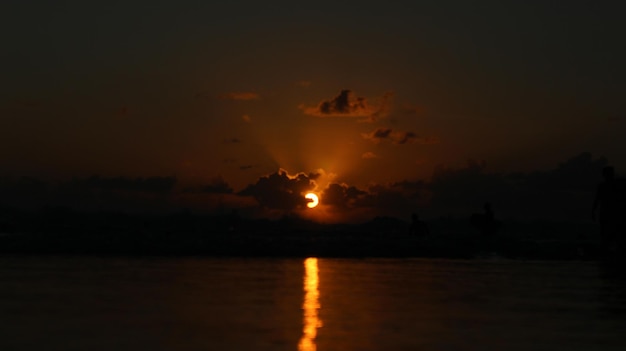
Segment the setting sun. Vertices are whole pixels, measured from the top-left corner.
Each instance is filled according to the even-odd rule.
[[[305,198],[310,200],[311,201],[307,203],[307,207],[309,208],[313,208],[317,206],[319,204],[319,200],[318,196],[314,193],[307,193],[305,196]]]

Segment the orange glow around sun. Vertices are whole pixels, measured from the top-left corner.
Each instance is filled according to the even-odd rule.
[[[305,198],[310,200],[311,201],[307,203],[307,207],[310,208],[315,208],[319,203],[319,197],[314,193],[307,193],[305,196]]]

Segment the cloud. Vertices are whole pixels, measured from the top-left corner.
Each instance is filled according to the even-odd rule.
[[[588,216],[596,185],[600,178],[601,170],[608,163],[605,158],[593,159],[590,153],[582,153],[569,159],[553,170],[524,173],[520,172],[504,174],[488,173],[484,162],[468,161],[466,168],[454,169],[440,167],[436,168],[429,186],[433,194],[431,205],[432,209],[439,212],[447,211],[451,213],[466,213],[473,208],[479,211],[483,203],[487,201],[493,203],[496,214],[505,217],[542,218],[579,220]]]
[[[241,170],[246,170],[251,169],[259,166],[257,165],[242,165],[238,168]]]
[[[289,175],[287,171],[280,168],[278,172],[259,178],[256,183],[250,185],[237,194],[243,196],[251,196],[255,198],[261,206],[269,209],[292,210],[305,207],[308,201],[304,198],[303,194],[316,188],[315,180],[321,175],[318,173],[299,173],[295,175]]]
[[[398,215],[405,217],[411,212],[418,208],[423,206],[427,200],[427,195],[428,191],[425,183],[421,181],[410,182],[405,180],[404,182],[393,183],[384,185],[382,184],[376,184],[369,187],[367,192],[368,194],[361,202],[359,206],[372,208],[380,215]]]
[[[402,145],[411,142],[415,142],[418,138],[418,136],[413,132],[398,132],[393,135],[394,140],[394,143]]]
[[[300,105],[299,107],[305,114],[316,117],[353,117],[362,118],[360,122],[371,122],[375,121],[379,118],[386,116],[390,105],[390,101],[393,94],[389,93],[384,94],[379,104],[375,105],[369,103],[365,97],[358,97],[353,94],[351,90],[346,90],[341,91],[337,96],[332,99],[323,101],[316,106],[310,106]]]
[[[250,116],[248,115],[243,115],[242,118],[242,120],[246,122],[247,123],[251,123],[252,120]]]
[[[378,144],[381,140],[388,139],[392,133],[392,129],[388,128],[378,128],[373,131],[369,133],[363,133],[361,134],[364,139],[369,140],[376,144]]]
[[[400,145],[411,143],[415,143],[425,145],[438,144],[440,139],[433,137],[419,137],[416,133],[408,131],[394,131],[390,128],[378,128],[368,133],[362,133],[361,136],[365,139],[377,144],[384,140],[387,140],[395,144]]]
[[[374,153],[369,151],[364,153],[362,155],[363,160],[364,159],[371,159],[379,157]]]
[[[345,209],[353,207],[357,204],[358,199],[363,197],[368,193],[353,186],[349,186],[345,184],[330,183],[322,193],[321,197],[324,205],[327,205]]]
[[[230,93],[226,93],[219,96],[220,99],[231,100],[244,101],[259,100],[261,96],[257,93],[251,92],[232,92]]]
[[[386,117],[389,113],[392,104],[393,92],[386,92],[382,97],[376,111],[369,116],[365,118],[358,120],[358,122],[363,123],[373,123],[377,121],[382,118]]]
[[[594,158],[588,153],[582,153],[564,161],[552,169],[532,172],[498,173],[489,171],[484,161],[468,161],[466,166],[459,168],[436,167],[430,181],[406,180],[392,183],[371,185],[367,189],[332,181],[321,193],[322,205],[329,206],[331,212],[336,212],[339,220],[350,218],[357,221],[385,215],[409,219],[411,212],[418,211],[425,219],[441,216],[466,219],[473,213],[482,211],[483,204],[487,201],[491,202],[497,218],[573,220],[578,221],[588,218],[596,186],[601,180],[601,169],[609,163],[605,158]],[[262,178],[237,195],[249,195],[266,209],[295,210],[304,209],[307,203],[302,194],[315,189],[317,179],[322,177],[322,171],[290,175],[283,169]],[[134,185],[115,186],[114,189],[132,188],[131,197],[124,197],[124,203],[150,189],[158,193],[169,193],[173,184],[160,187],[146,187],[146,179],[168,179],[167,177],[149,177],[137,182],[130,178],[123,178]],[[225,181],[214,180],[206,190],[229,189]],[[153,202],[144,202],[141,206],[148,206]],[[32,190],[40,188],[45,191],[44,187],[38,185]],[[97,184],[106,183],[98,180]]]
[[[422,181],[413,182],[405,181],[386,185],[378,184],[372,185],[366,190],[344,184],[331,183],[322,193],[322,201],[324,205],[330,206],[343,213],[356,212],[366,216],[375,216],[386,215],[406,217],[417,208],[423,206],[428,199],[428,193],[427,184]]]

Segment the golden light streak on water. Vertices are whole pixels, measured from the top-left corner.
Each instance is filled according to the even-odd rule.
[[[321,327],[322,323],[318,315],[318,311],[321,307],[319,300],[319,294],[318,262],[316,258],[307,258],[304,262],[305,269],[304,282],[304,290],[305,294],[302,308],[303,310],[303,333],[298,346],[298,351],[316,351],[316,346],[315,341],[317,334],[317,329]]]

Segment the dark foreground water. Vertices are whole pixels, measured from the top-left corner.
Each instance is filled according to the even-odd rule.
[[[605,270],[598,263],[568,262],[533,262],[498,260],[361,259],[221,259],[38,257],[0,256],[0,350],[387,350],[626,350],[626,280]]]

